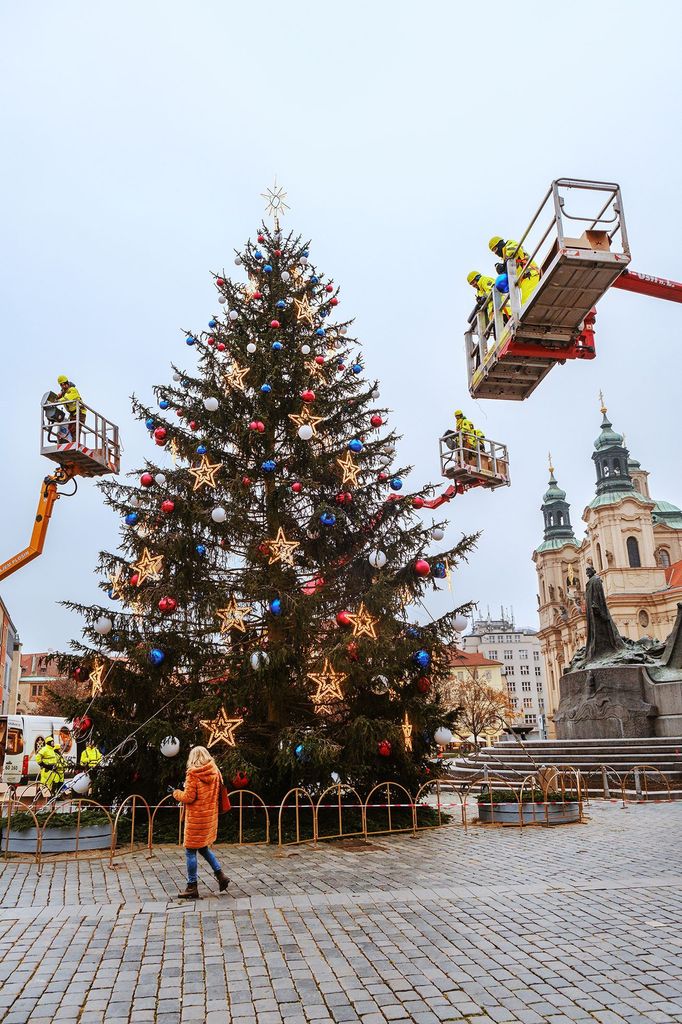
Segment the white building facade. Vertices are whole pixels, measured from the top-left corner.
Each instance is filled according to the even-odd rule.
[[[484,618],[475,619],[470,633],[462,638],[461,646],[464,651],[480,653],[490,660],[501,662],[503,677],[516,714],[514,724],[531,728],[528,736],[532,739],[546,739],[546,717],[547,699],[544,663],[541,652],[541,644],[536,629],[516,627],[511,616],[506,616],[503,611],[500,619]]]

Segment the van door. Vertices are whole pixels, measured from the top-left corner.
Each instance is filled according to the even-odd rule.
[[[0,751],[3,755],[2,760],[2,781],[9,784],[17,784],[21,781],[24,756],[23,723],[20,717],[9,716],[0,720]]]

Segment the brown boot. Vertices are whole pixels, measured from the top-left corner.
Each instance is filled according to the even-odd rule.
[[[183,899],[199,899],[198,888],[198,883],[188,883],[186,888],[184,892],[179,893],[178,898]]]
[[[214,873],[218,881],[219,888],[219,892],[223,892],[229,887],[230,880],[224,873],[222,869]]]

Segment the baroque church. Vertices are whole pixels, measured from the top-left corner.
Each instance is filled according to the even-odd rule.
[[[629,455],[623,436],[615,431],[602,404],[602,425],[592,456],[596,472],[596,495],[582,512],[587,534],[580,542],[576,539],[570,519],[570,506],[550,467],[550,480],[541,508],[544,519],[544,540],[533,553],[538,578],[539,636],[545,668],[549,734],[553,735],[553,715],[559,702],[559,679],[577,649],[585,643],[584,593],[587,567],[592,565],[602,579],[610,611],[621,634],[634,640],[647,636],[664,641],[673,627],[682,595],[682,510],[667,502],[655,500],[650,496],[647,471]]]

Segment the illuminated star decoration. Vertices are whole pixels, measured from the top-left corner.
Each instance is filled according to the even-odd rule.
[[[215,614],[221,620],[220,633],[226,633],[231,629],[236,629],[243,633],[246,631],[245,617],[249,614],[250,609],[244,606],[239,606],[234,598],[231,598],[226,607],[217,609]]]
[[[405,750],[408,752],[412,750],[412,737],[413,727],[409,721],[407,711],[405,713],[404,720],[401,726],[403,732],[404,744]]]
[[[314,325],[315,319],[314,313],[307,294],[304,294],[303,299],[294,299],[294,303],[297,320],[308,323],[311,327]]]
[[[277,223],[279,216],[284,216],[286,211],[290,209],[289,205],[285,201],[287,194],[282,185],[278,186],[275,178],[272,188],[267,188],[266,192],[262,193],[260,196],[266,200],[266,214],[273,216]]]
[[[249,367],[240,368],[236,362],[226,373],[224,378],[227,385],[242,391],[245,391],[245,377],[251,372]]]
[[[176,467],[179,450],[177,442],[175,439],[172,439],[168,447],[173,462],[173,466]]]
[[[322,671],[317,673],[307,673],[308,678],[317,685],[317,689],[312,698],[315,704],[325,704],[330,700],[343,700],[341,685],[348,677],[345,673],[336,671],[332,666],[328,658],[325,658]]]
[[[281,561],[285,564],[294,565],[294,550],[299,546],[299,542],[295,541],[288,541],[285,536],[283,528],[281,526],[278,531],[275,539],[267,542],[269,553],[269,565]]]
[[[90,672],[91,692],[92,699],[96,697],[102,693],[104,677],[106,668],[106,664],[102,661],[98,661]]]
[[[304,425],[310,425],[312,429],[313,435],[317,436],[316,425],[324,421],[324,417],[317,417],[312,415],[308,406],[304,405],[301,410],[300,414],[288,414],[288,418],[299,428]]]
[[[343,458],[337,458],[336,461],[342,471],[343,475],[342,483],[345,484],[349,483],[353,486],[357,486],[360,467],[354,462],[350,451],[347,451]]]
[[[232,747],[236,746],[235,731],[243,722],[243,718],[239,717],[229,718],[223,706],[215,719],[209,720],[200,720],[200,725],[210,732],[206,745],[209,749],[219,742],[223,742],[227,745]]]
[[[305,362],[305,367],[308,371],[310,375],[314,376],[320,379],[324,379],[325,375],[325,364],[319,364],[313,359]]]
[[[123,577],[123,570],[119,569],[117,572],[109,576],[111,598],[115,600],[121,600],[123,596],[121,589],[121,585]]]
[[[132,566],[138,577],[136,585],[138,587],[148,580],[157,579],[161,576],[163,569],[164,555],[159,555],[155,556],[150,553],[147,547],[144,547],[142,555],[139,561]]]
[[[222,463],[211,464],[207,456],[203,455],[201,459],[199,466],[190,468],[188,472],[194,478],[193,491],[198,490],[201,486],[205,485],[215,489],[216,485],[216,476],[222,467]]]
[[[251,300],[254,296],[260,290],[258,281],[256,277],[250,274],[248,275],[248,283],[243,286],[246,297]]]
[[[356,614],[347,614],[347,619],[353,626],[353,636],[356,637],[366,636],[372,639],[377,640],[376,629],[379,619],[373,617],[364,604],[365,603],[361,603]]]

